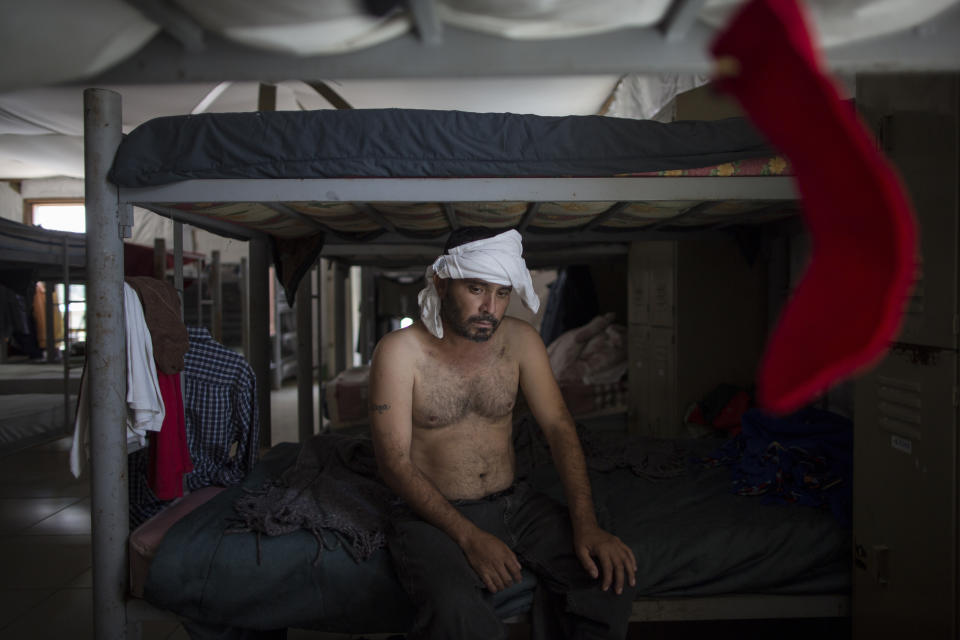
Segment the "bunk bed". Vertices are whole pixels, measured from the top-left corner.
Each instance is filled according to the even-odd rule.
[[[47,357],[31,357],[27,354],[16,358],[6,358],[7,352],[4,343],[0,372],[0,404],[3,408],[3,417],[0,421],[0,452],[5,452],[65,435],[70,429],[79,382],[79,369],[70,367],[69,358],[55,359],[53,350],[47,350]],[[16,292],[26,301],[28,314],[34,306],[34,283],[64,283],[67,294],[71,283],[85,282],[86,248],[83,234],[56,231],[0,219],[0,283],[7,292]],[[52,290],[43,302],[45,320],[49,322],[49,331],[43,330],[47,341],[55,340]],[[62,395],[62,402],[51,402],[51,394]],[[69,335],[67,336],[64,353],[70,353]]]
[[[266,306],[252,301],[266,299],[268,260],[271,253],[289,297],[318,254],[360,264],[424,264],[436,256],[448,231],[468,223],[522,231],[528,263],[546,265],[625,253],[629,241],[728,230],[792,217],[800,209],[787,163],[743,120],[667,124],[593,117],[547,118],[501,114],[391,110],[235,114],[165,118],[142,125],[121,141],[120,95],[94,88],[86,91],[87,191],[89,270],[97,275],[91,336],[104,336],[92,348],[115,354],[90,371],[91,405],[94,516],[95,612],[103,624],[144,614],[136,599],[127,607],[127,504],[118,491],[126,464],[121,431],[103,426],[122,423],[122,367],[113,327],[120,312],[117,226],[128,225],[133,204],[185,223],[250,242],[250,336],[267,335]],[[687,547],[661,548],[654,555],[687,563],[653,571],[633,609],[636,620],[847,616],[849,534],[827,514],[807,509],[778,512],[730,494],[717,475],[690,472],[657,496],[657,484],[631,484],[630,472],[619,470],[597,489],[598,495],[624,482],[636,491],[610,512],[634,533],[645,529],[657,535],[629,542],[647,548],[678,543]],[[383,551],[358,564],[342,546],[324,551],[317,565],[318,541],[305,531],[261,540],[261,558],[287,558],[283,606],[265,593],[275,586],[258,563],[256,534],[225,534],[236,497],[292,464],[299,447],[281,444],[265,454],[259,467],[240,486],[196,497],[201,505],[175,525],[169,520],[144,589],[149,600],[189,618],[262,628],[293,626],[342,631],[396,631],[411,615]],[[685,494],[689,508],[672,518],[673,526],[690,532],[693,513],[710,509],[720,521],[755,523],[750,540],[774,542],[781,550],[805,547],[814,555],[745,552],[707,578],[694,540],[669,534],[674,505]],[[269,341],[252,338],[249,359],[259,381],[259,397],[268,403]],[[504,616],[519,614],[529,605],[527,580],[498,603]],[[382,628],[356,629],[372,606],[383,612]],[[215,584],[224,578],[240,585],[248,597],[238,600]],[[744,534],[717,526],[712,545]],[[688,498],[683,484],[700,486],[711,498]],[[325,606],[289,597],[299,589],[306,598],[320,598]],[[185,542],[200,555],[179,559]],[[225,600],[211,600],[214,592],[225,592]],[[643,512],[641,502],[660,506]],[[326,587],[348,583],[357,589]],[[260,430],[269,444],[269,426]]]

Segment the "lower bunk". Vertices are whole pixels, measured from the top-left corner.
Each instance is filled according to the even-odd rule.
[[[403,633],[411,625],[413,609],[394,572],[381,530],[359,539],[348,526],[309,531],[295,522],[300,500],[339,495],[378,480],[368,437],[336,433],[318,435],[303,445],[283,442],[268,451],[240,486],[195,491],[134,531],[130,538],[132,592],[153,606],[180,616],[196,638],[235,629],[268,630],[295,628],[347,634]],[[704,458],[717,444],[717,440],[655,441],[614,434],[586,434],[581,430],[600,522],[630,545],[638,561],[637,592],[631,620],[651,622],[788,618],[841,618],[849,615],[851,530],[827,511],[797,504],[765,504],[761,498],[732,494],[729,470],[704,464]],[[521,421],[515,429],[518,478],[562,501],[562,489],[536,430]],[[505,622],[523,623],[532,603],[536,577],[524,570],[524,581],[489,597]],[[376,500],[350,496],[324,500],[319,510],[349,510],[363,505],[376,509]],[[385,522],[382,514],[362,514],[358,522]],[[304,468],[315,470],[316,479],[302,484]]]

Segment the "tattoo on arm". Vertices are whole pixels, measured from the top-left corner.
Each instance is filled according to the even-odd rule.
[[[382,415],[391,408],[389,404],[380,404],[370,403],[370,411],[376,411],[380,415]]]

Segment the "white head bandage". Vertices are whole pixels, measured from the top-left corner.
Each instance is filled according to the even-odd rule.
[[[530,275],[522,256],[522,236],[515,230],[510,230],[495,236],[467,243],[450,249],[448,254],[441,255],[426,271],[426,288],[420,291],[418,298],[423,322],[430,333],[438,338],[443,338],[443,329],[440,314],[440,297],[433,281],[434,273],[441,278],[466,279],[476,279],[495,284],[512,286],[520,297],[524,305],[534,313],[538,312],[540,301],[534,290]]]

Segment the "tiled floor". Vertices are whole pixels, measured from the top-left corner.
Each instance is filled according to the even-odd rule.
[[[0,638],[7,640],[81,639],[93,638],[89,477],[73,478],[68,466],[70,438],[61,439],[0,457]],[[296,440],[296,387],[292,386],[272,393],[271,408],[274,442]],[[143,640],[186,639],[188,635],[176,620],[142,622]],[[330,637],[323,634],[290,632],[289,640]]]

